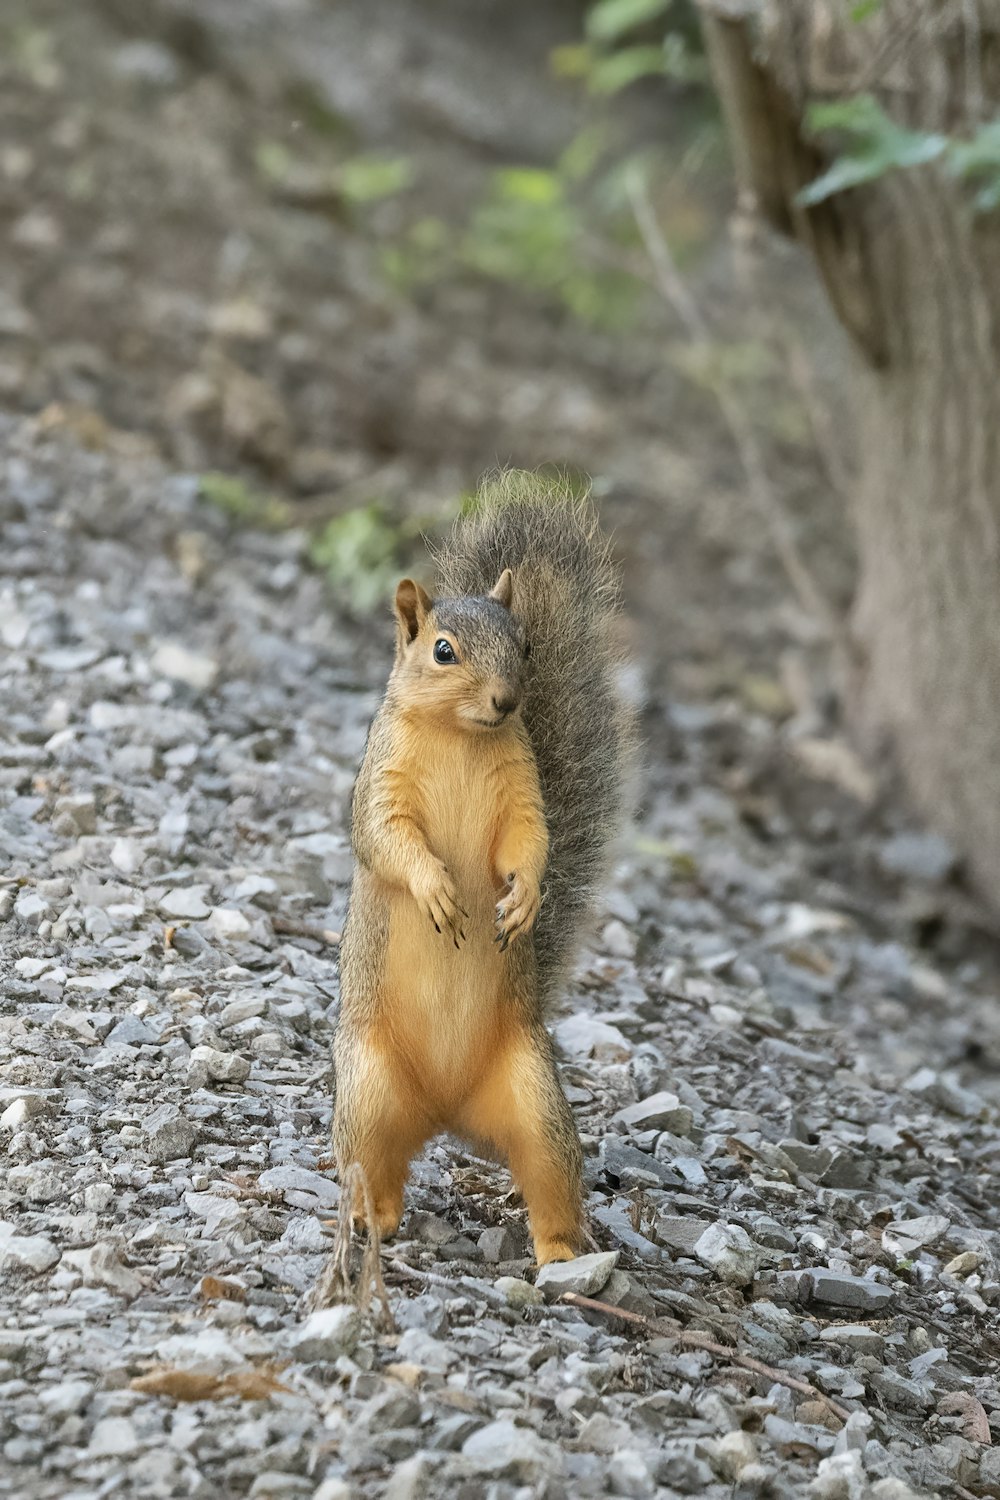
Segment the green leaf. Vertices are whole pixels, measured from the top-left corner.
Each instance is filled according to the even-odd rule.
[[[341,600],[358,613],[368,612],[389,596],[402,548],[409,536],[405,523],[392,520],[377,503],[350,510],[328,522],[309,547],[312,562],[325,571],[331,585]]]
[[[849,20],[855,24],[860,24],[877,14],[881,8],[881,0],[857,0],[849,12]]]
[[[563,45],[553,48],[549,55],[549,66],[552,76],[559,79],[579,79],[587,77],[593,62],[592,49],[584,43]]]
[[[629,31],[664,14],[670,7],[672,0],[598,0],[587,13],[585,27],[587,36],[593,40],[606,43],[615,41]]]
[[[554,172],[530,168],[508,168],[497,171],[495,179],[496,187],[501,197],[507,200],[538,205],[550,205],[559,202],[563,195],[562,185]]]
[[[1000,119],[980,127],[974,136],[968,141],[953,141],[948,152],[948,166],[956,175],[969,177],[1000,170]]]
[[[389,157],[372,154],[364,154],[345,161],[339,169],[339,187],[344,198],[356,203],[371,203],[393,195],[405,189],[412,183],[414,174],[411,162],[406,157]]]
[[[825,172],[797,195],[800,204],[811,205],[823,201],[838,192],[878,179],[890,170],[919,166],[941,158],[949,148],[947,138],[939,134],[910,130],[895,123],[871,95],[859,95],[849,99],[813,105],[807,112],[807,125],[815,132],[834,130],[846,135],[851,143],[850,148],[838,157]]]
[[[663,76],[665,71],[663,48],[654,46],[637,46],[618,51],[598,60],[591,69],[588,82],[592,93],[600,95],[614,94],[644,76],[657,75]]]
[[[288,505],[274,497],[254,491],[238,476],[213,471],[202,474],[199,479],[199,492],[202,499],[240,522],[271,529],[277,529],[291,524],[292,516]]]

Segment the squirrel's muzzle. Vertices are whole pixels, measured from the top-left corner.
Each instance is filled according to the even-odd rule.
[[[521,701],[521,693],[519,689],[506,687],[494,691],[491,698],[492,706],[499,716],[505,718],[517,709]]]

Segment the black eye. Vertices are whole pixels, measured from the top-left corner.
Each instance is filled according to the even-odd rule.
[[[523,651],[523,656],[526,661],[530,657],[532,652],[531,642],[526,642]]]
[[[440,664],[450,664],[456,662],[456,656],[453,648],[449,642],[442,638],[436,641],[433,651],[434,660]]]

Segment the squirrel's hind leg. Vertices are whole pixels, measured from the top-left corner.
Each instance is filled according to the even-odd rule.
[[[352,1029],[338,1032],[335,1047],[336,1084],[333,1129],[334,1149],[342,1183],[350,1165],[358,1162],[367,1179],[377,1228],[383,1238],[394,1234],[403,1213],[403,1194],[411,1159],[435,1130],[416,1096],[406,1071],[392,1051],[373,1038]],[[358,1192],[348,1209],[356,1223],[365,1223],[364,1204]]]
[[[466,1100],[456,1125],[465,1133],[496,1146],[509,1161],[512,1176],[527,1204],[538,1265],[552,1261],[570,1259],[579,1253],[582,1230],[582,1152],[571,1108],[562,1090],[548,1034],[542,1025],[514,1028],[502,1042],[471,1097]]]

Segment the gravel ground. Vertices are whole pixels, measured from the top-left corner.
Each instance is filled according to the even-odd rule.
[[[199,500],[197,483],[123,451],[85,452],[56,431],[0,420],[0,848],[0,1493],[19,1496],[349,1497],[814,1496],[836,1500],[1000,1493],[1000,1244],[995,1205],[1000,1156],[995,1069],[972,1086],[946,1064],[969,1052],[1000,1058],[1000,1021],[978,975],[934,970],[899,937],[898,911],[947,875],[948,857],[932,839],[894,835],[881,850],[900,891],[882,926],[849,889],[815,877],[796,838],[755,834],[738,791],[704,772],[726,708],[674,702],[650,719],[640,832],[628,836],[603,914],[555,1028],[587,1153],[593,1254],[537,1276],[528,1256],[525,1217],[499,1169],[447,1141],[417,1163],[400,1238],[381,1252],[395,1330],[341,1306],[312,1312],[309,1299],[331,1250],[338,1191],[328,1170],[329,1042],[337,1003],[336,945],[350,867],[346,822],[349,788],[386,666],[388,628],[342,618],[303,559],[303,537],[231,530]],[[631,1320],[555,1300],[568,1289],[620,1308]]]

